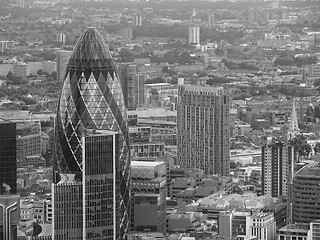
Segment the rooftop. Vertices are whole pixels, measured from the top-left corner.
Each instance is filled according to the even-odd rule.
[[[163,162],[146,161],[131,161],[131,167],[155,167],[163,164]]]

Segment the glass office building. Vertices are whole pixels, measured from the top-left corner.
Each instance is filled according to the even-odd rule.
[[[116,156],[117,171],[114,175],[114,180],[116,185],[114,195],[117,196],[117,217],[115,233],[112,231],[113,239],[124,239],[126,233],[129,229],[130,197],[130,166],[128,140],[126,109],[124,103],[122,91],[115,68],[115,65],[108,48],[99,32],[93,28],[87,28],[80,37],[74,49],[66,69],[65,77],[58,106],[56,128],[56,160],[54,165],[55,171],[65,174],[73,174],[77,183],[71,183],[75,186],[79,185],[82,192],[78,194],[81,204],[87,204],[80,195],[86,193],[86,187],[83,188],[83,174],[85,174],[85,168],[84,147],[82,139],[88,132],[106,130],[117,133]],[[55,179],[55,186],[58,188],[54,190],[56,202],[62,204],[58,197],[61,186],[61,175]],[[63,221],[58,217],[58,210],[55,220],[54,226],[56,232],[61,230],[63,233],[63,225],[58,222]],[[101,238],[87,236],[82,233],[82,238],[67,238],[70,239],[99,239]],[[82,217],[80,229],[84,230],[91,227],[86,225]],[[96,189],[99,184],[109,184],[105,181],[95,179]],[[99,195],[108,193],[101,192],[90,200],[90,202],[96,199],[100,199]],[[108,215],[100,215],[101,219],[95,221],[105,221]],[[109,239],[104,232],[102,239]],[[97,153],[103,149],[96,149]],[[99,165],[92,166],[99,168]],[[102,205],[96,208],[101,209]],[[107,234],[111,234],[110,230]]]
[[[7,121],[0,121],[0,183],[1,195],[5,193],[5,188],[1,186],[5,183],[10,186],[10,191],[9,193],[13,194],[17,194],[17,171],[16,148],[16,123],[11,122]]]

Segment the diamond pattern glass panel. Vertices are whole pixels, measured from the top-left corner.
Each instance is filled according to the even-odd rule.
[[[102,37],[95,28],[88,28],[80,37],[74,49],[66,69],[66,72],[58,107],[56,127],[57,133],[57,150],[57,161],[56,165],[60,172],[78,174],[82,172],[82,147],[81,139],[84,135],[87,129],[110,130],[119,132],[119,159],[120,169],[117,175],[120,209],[118,220],[120,224],[117,234],[117,239],[124,239],[125,234],[129,228],[129,215],[130,166],[128,140],[127,117],[121,87],[115,69],[115,65],[109,50]]]

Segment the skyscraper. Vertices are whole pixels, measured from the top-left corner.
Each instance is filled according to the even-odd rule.
[[[320,218],[320,207],[319,203],[320,187],[319,183],[320,181],[320,167],[319,163],[315,163],[306,166],[297,171],[293,180],[292,185],[292,200],[292,222],[299,223],[310,223],[310,222]]]
[[[119,64],[118,67],[119,77],[121,81],[121,85],[123,92],[125,104],[128,110],[134,110],[138,107],[144,106],[145,102],[145,92],[144,75],[142,74],[138,74],[137,71],[137,65],[133,64]]]
[[[274,141],[269,143],[262,146],[262,172],[261,176],[262,184],[262,195],[268,195],[274,197],[279,197],[282,195],[288,195],[290,186],[289,182],[293,173],[294,155],[294,150],[292,146],[279,142]]]
[[[5,121],[0,121],[0,217],[0,239],[7,240],[17,240],[17,226],[19,223],[20,216],[19,215],[19,196],[15,194],[17,193],[17,171],[16,148],[16,123]]]
[[[1,195],[5,193],[5,188],[1,185],[6,184],[10,186],[10,194],[17,194],[17,162],[16,158],[17,158],[16,150],[17,146],[16,133],[16,123],[7,121],[0,121],[0,185],[1,189],[0,193]]]
[[[229,125],[230,117],[230,94],[221,87],[198,86],[186,85],[180,85],[178,91],[177,125],[178,127],[177,131],[178,163],[181,167],[190,168],[198,168],[203,170],[207,174],[219,174],[223,176],[229,175],[229,159],[230,143],[229,145],[230,131]]]
[[[59,81],[63,81],[65,76],[67,64],[68,64],[70,57],[72,53],[72,51],[61,50],[57,52],[57,80]]]
[[[58,106],[56,128],[56,155],[55,170],[64,174],[55,174],[55,182],[53,186],[54,210],[54,239],[105,239],[124,239],[126,233],[129,229],[130,197],[130,167],[126,110],[120,85],[111,54],[102,37],[95,28],[87,28],[80,37],[69,60]],[[89,146],[85,145],[89,132],[108,130],[110,134],[104,134],[102,138],[111,138],[110,130],[113,132],[113,141],[111,145],[94,145],[91,138]],[[110,164],[115,168],[110,172],[104,172],[103,162],[112,160],[115,165]],[[98,215],[102,212],[105,212],[106,205],[114,207],[112,213]],[[108,174],[113,174],[112,185],[113,192],[110,192],[111,180],[105,179]],[[79,210],[74,213],[74,218],[65,213],[72,213],[73,206]],[[114,149],[109,157],[104,156],[104,151]],[[73,222],[69,225],[64,223],[69,220]],[[93,194],[94,189],[100,189]],[[89,160],[91,165],[87,165]],[[88,151],[92,153],[87,155]],[[66,202],[68,198],[70,203]]]
[[[200,44],[200,27],[198,26],[190,26],[189,29],[189,33],[188,37],[189,35],[188,42],[190,44]]]

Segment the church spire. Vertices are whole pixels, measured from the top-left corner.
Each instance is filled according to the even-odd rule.
[[[295,102],[293,101],[291,116],[290,122],[289,124],[289,128],[287,134],[288,141],[293,139],[296,136],[300,134],[300,130],[298,126],[297,114],[296,113]]]

